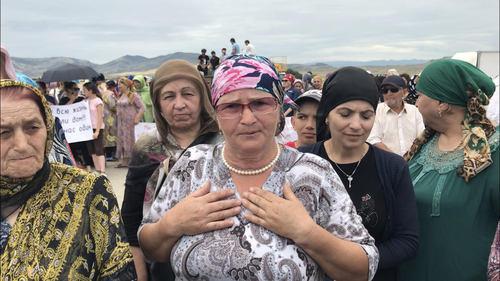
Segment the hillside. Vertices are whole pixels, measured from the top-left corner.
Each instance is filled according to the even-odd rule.
[[[104,73],[108,77],[116,77],[120,75],[135,74],[140,73],[148,75],[152,75],[157,68],[165,61],[173,59],[184,59],[196,65],[198,54],[192,53],[177,52],[171,54],[149,58],[142,56],[126,55],[106,63],[102,64],[96,64],[89,61],[66,57],[36,58],[25,58],[13,57],[12,59],[17,70],[35,78],[41,77],[44,71],[61,65],[67,63],[79,64],[83,65],[90,66],[100,73]],[[334,71],[340,67],[349,65],[353,66],[357,66],[368,70],[375,74],[380,74],[384,73],[391,68],[395,68],[401,73],[415,74],[422,70],[426,61],[418,60],[389,60],[385,61],[366,61],[362,62],[356,61],[337,61],[322,63],[300,64],[290,64],[287,66],[301,73],[309,71],[323,76]]]

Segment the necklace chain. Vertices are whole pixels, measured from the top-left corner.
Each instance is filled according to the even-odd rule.
[[[222,151],[222,160],[225,166],[231,171],[237,174],[244,175],[257,175],[262,173],[274,166],[275,164],[278,160],[281,153],[281,149],[279,144],[277,143],[276,142],[277,152],[277,153],[274,159],[269,163],[263,167],[258,169],[247,169],[249,170],[238,169],[230,165],[227,161],[225,157],[225,145],[223,146]]]
[[[351,174],[347,174],[347,173],[343,171],[337,163],[332,161],[339,170],[347,177],[349,190],[352,186],[353,176],[356,172],[362,159],[360,159],[357,163],[355,168]]]

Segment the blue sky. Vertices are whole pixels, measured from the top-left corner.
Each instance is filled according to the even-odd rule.
[[[257,53],[269,57],[286,56],[289,63],[298,63],[343,60],[355,61],[389,59],[432,59],[452,55],[457,52],[479,50],[499,50],[499,0],[456,1],[450,0],[378,1],[360,0],[332,1],[322,0],[284,1],[280,0],[226,1],[194,1],[190,0],[174,1],[157,0],[127,1],[104,0],[72,1],[53,0],[47,1],[1,0],[1,41],[14,57],[41,57],[66,56],[89,60],[95,63],[103,63],[127,54],[152,57],[180,51],[187,52],[198,52],[203,48],[219,51],[222,47],[230,48],[229,39],[233,36],[241,46],[246,38],[255,45]]]

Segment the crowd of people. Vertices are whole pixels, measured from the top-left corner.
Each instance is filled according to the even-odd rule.
[[[198,57],[198,61],[197,70],[205,76],[213,75],[216,69],[220,64],[225,59],[230,56],[242,54],[249,55],[256,55],[255,48],[253,44],[248,40],[243,41],[245,45],[242,50],[239,45],[233,37],[230,40],[231,48],[229,55],[225,47],[221,49],[221,53],[219,57],[214,49],[210,52],[211,56],[210,57],[207,55],[207,51],[204,47],[201,51],[201,53]]]
[[[229,280],[496,280],[500,277],[500,251],[499,126],[487,111],[498,111],[498,104],[487,105],[498,88],[490,77],[469,63],[452,59],[434,60],[417,75],[399,74],[395,68],[378,77],[358,67],[343,67],[324,77],[308,72],[299,78],[289,73],[281,77],[269,59],[255,55],[255,49],[247,39],[244,55],[232,37],[232,51],[219,57],[212,50],[210,58],[203,48],[197,66],[181,59],[163,62],[151,79],[141,75],[108,80],[101,76],[84,83],[64,82],[55,95],[52,85],[34,81],[14,70],[7,52],[2,48],[0,93],[1,105],[1,218],[0,247],[2,280]],[[67,145],[49,104],[73,104],[85,100],[90,106],[93,140]],[[111,185],[105,174],[106,161],[115,157],[127,169],[124,200],[120,211]],[[155,122],[157,130],[134,139],[134,127],[140,122]],[[202,64],[209,68],[214,78],[209,86]],[[87,171],[87,165],[94,165],[94,172]]]

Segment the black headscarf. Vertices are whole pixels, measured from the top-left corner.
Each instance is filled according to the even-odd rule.
[[[379,96],[378,89],[373,77],[364,70],[356,67],[345,67],[338,70],[328,77],[323,86],[322,95],[317,113],[317,142],[330,139],[330,134],[326,125],[325,121],[330,111],[339,105],[352,100],[362,100],[368,102],[376,110]]]

